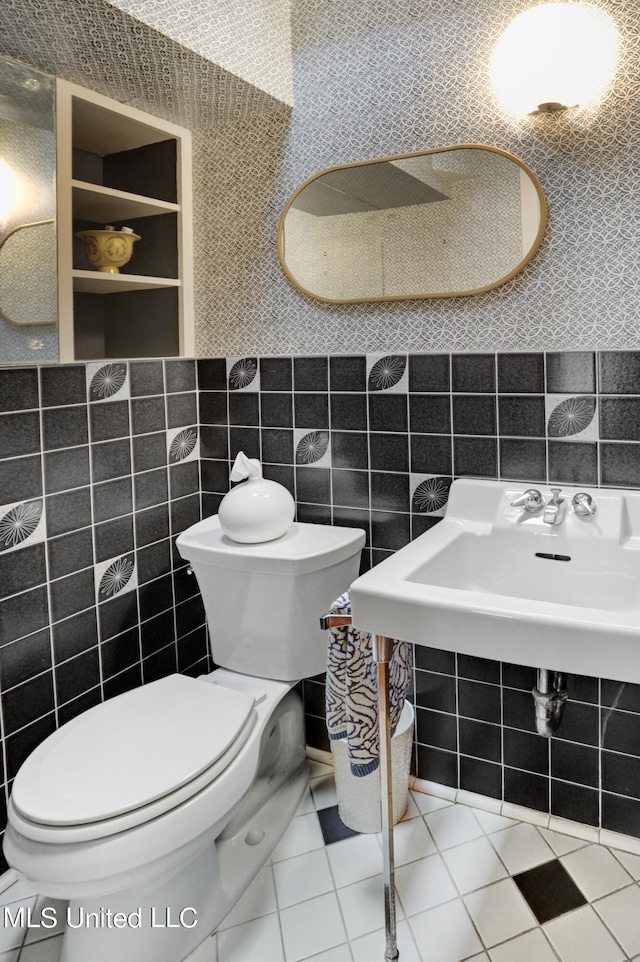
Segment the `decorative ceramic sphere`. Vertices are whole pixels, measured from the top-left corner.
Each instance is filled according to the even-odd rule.
[[[222,530],[230,539],[240,543],[257,543],[271,541],[283,535],[291,526],[295,513],[295,502],[289,491],[279,483],[262,478],[262,466],[258,460],[249,458],[242,452],[238,452],[230,475],[231,481],[243,481],[225,495],[218,509],[218,517]]]
[[[128,263],[132,255],[134,242],[140,239],[140,236],[129,230],[97,229],[77,232],[75,236],[83,240],[85,257],[101,272],[119,274],[119,268]]]
[[[289,491],[280,484],[261,478],[248,480],[238,485],[225,495],[218,509],[218,516],[221,528],[228,537],[237,542],[244,543],[258,543],[273,540],[284,534],[291,526],[295,513],[295,503]]]

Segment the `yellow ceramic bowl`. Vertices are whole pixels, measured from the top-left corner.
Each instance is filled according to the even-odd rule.
[[[92,265],[102,272],[113,273],[119,273],[119,268],[128,263],[133,253],[133,243],[141,238],[134,233],[112,230],[98,229],[78,232],[75,236],[83,240],[85,255]]]

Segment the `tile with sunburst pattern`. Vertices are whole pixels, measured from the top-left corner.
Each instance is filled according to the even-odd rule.
[[[110,361],[108,362],[91,362],[86,365],[86,369],[88,400],[92,402],[100,402],[116,400],[124,400],[130,397],[130,389],[128,363],[121,361]]]
[[[595,396],[589,395],[572,396],[547,394],[545,401],[548,438],[559,440],[598,440],[597,404]]]
[[[7,553],[45,540],[45,532],[44,501],[40,498],[26,501],[0,506],[0,553]]]
[[[137,570],[134,553],[130,553],[106,560],[95,565],[95,578],[96,600],[99,603],[134,590],[138,585]]]

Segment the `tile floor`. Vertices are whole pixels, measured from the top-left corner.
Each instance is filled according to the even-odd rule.
[[[395,830],[398,942],[401,962],[619,962],[640,959],[640,857],[433,796],[412,792],[408,812]],[[322,763],[311,762],[311,790],[273,856],[217,932],[189,957],[192,962],[384,962],[384,943],[380,837],[349,833],[335,817],[336,798],[332,770]],[[58,962],[60,937],[0,927],[0,962]],[[20,890],[19,883],[0,896],[0,902],[35,904],[35,899]]]

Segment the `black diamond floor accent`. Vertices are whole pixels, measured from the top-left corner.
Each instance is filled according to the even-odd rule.
[[[338,813],[338,805],[327,808],[318,810],[318,816],[325,844],[327,845],[359,834],[361,834],[346,826],[341,820]]]
[[[513,876],[514,880],[534,914],[540,925],[588,903],[586,899],[562,864],[557,859],[542,864],[534,868]]]

